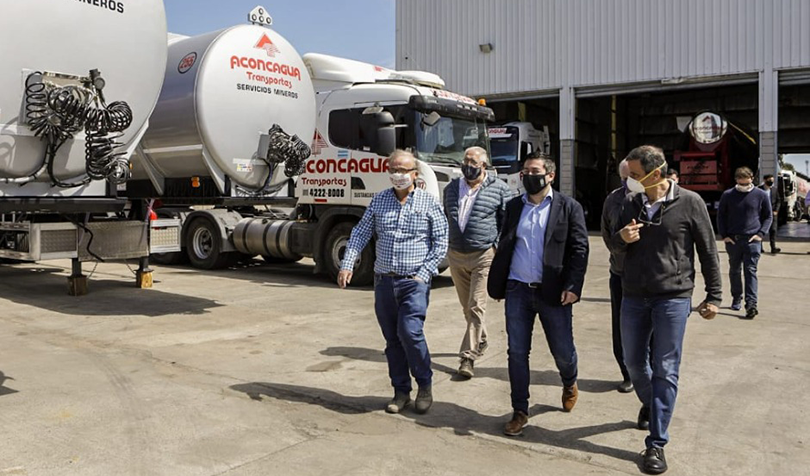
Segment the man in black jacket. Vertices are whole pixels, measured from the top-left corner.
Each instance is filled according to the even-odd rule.
[[[611,252],[624,253],[623,296],[621,315],[621,329],[625,362],[642,406],[638,419],[639,429],[649,429],[643,460],[644,472],[658,474],[668,470],[663,448],[669,440],[668,429],[676,400],[682,348],[687,319],[690,313],[695,274],[694,255],[697,250],[706,287],[706,298],[697,309],[705,319],[713,318],[721,301],[721,278],[714,232],[704,201],[696,193],[683,189],[663,175],[667,165],[662,150],[653,146],[642,146],[632,150],[626,158],[630,171],[627,185],[632,194],[625,200],[619,220],[610,242]],[[650,337],[654,334],[655,338],[650,366]]]
[[[524,162],[521,177],[526,193],[507,203],[506,217],[488,280],[488,294],[495,299],[506,299],[505,312],[508,341],[508,361],[513,417],[505,426],[504,434],[517,437],[528,422],[528,407],[530,376],[529,356],[535,319],[538,314],[550,349],[563,383],[562,405],[564,410],[570,412],[577,401],[577,358],[572,329],[572,306],[581,296],[588,256],[589,248],[583,209],[576,201],[550,188],[555,176],[555,164],[552,158],[542,153],[533,153]]]
[[[768,193],[772,210],[773,218],[769,230],[770,251],[772,255],[778,253],[782,250],[776,246],[776,239],[778,228],[778,212],[781,205],[781,199],[779,191],[779,187],[775,187],[775,178],[771,173],[764,176],[763,183],[758,187]]]
[[[504,215],[506,204],[512,196],[509,187],[493,173],[487,171],[488,158],[485,148],[472,147],[466,150],[462,170],[464,177],[452,180],[444,190],[444,207],[449,227],[449,247],[447,256],[453,281],[461,304],[467,325],[459,350],[460,362],[458,374],[466,379],[474,377],[474,360],[481,358],[488,346],[487,331],[484,318],[487,302],[486,282]]]

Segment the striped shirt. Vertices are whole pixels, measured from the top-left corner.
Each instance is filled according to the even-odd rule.
[[[448,225],[443,211],[435,198],[423,190],[418,188],[410,193],[405,204],[401,204],[393,189],[389,188],[375,195],[359,223],[354,227],[347,245],[341,269],[352,271],[357,258],[374,235],[376,235],[376,260],[374,269],[377,274],[393,274],[401,276],[415,276],[428,283],[437,272],[438,266],[446,254],[448,246]]]

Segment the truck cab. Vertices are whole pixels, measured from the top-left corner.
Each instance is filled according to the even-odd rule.
[[[551,144],[548,127],[544,127],[542,131],[535,129],[530,122],[509,122],[505,124],[490,126],[488,130],[490,141],[492,164],[499,177],[506,182],[514,193],[518,194],[524,191],[520,178],[521,162],[530,154],[538,150],[546,154],[550,154]]]
[[[296,192],[299,205],[336,205],[366,207],[375,193],[390,187],[386,158],[380,154],[382,142],[387,142],[389,147],[411,150],[419,160],[419,186],[441,199],[443,190],[450,180],[461,175],[460,168],[465,149],[472,146],[481,146],[488,150],[487,122],[494,118],[492,111],[470,98],[444,90],[444,80],[431,73],[414,71],[396,71],[365,63],[326,55],[309,53],[303,57],[312,78],[316,92],[317,126],[312,145],[312,156],[307,161],[304,173],[297,179]]]

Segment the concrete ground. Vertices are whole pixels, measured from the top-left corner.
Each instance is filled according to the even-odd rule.
[[[312,273],[311,261],[286,266],[255,263],[221,272],[202,272],[176,267],[155,267],[155,288],[135,290],[131,273],[124,264],[100,264],[90,282],[90,295],[78,299],[66,296],[67,261],[0,267],[0,475],[401,475],[547,474],[588,475],[639,474],[637,465],[645,434],[634,427],[639,404],[635,396],[616,393],[619,373],[611,351],[606,251],[594,237],[583,302],[575,306],[575,336],[580,358],[580,401],[571,414],[560,411],[560,383],[541,333],[535,335],[530,425],[520,438],[504,437],[500,430],[511,414],[502,303],[491,302],[488,315],[491,347],[470,382],[453,378],[464,324],[449,273],[435,279],[426,331],[434,359],[436,403],[427,415],[387,415],[381,410],[391,393],[370,289],[341,289]],[[741,313],[724,308],[714,321],[704,321],[694,313],[688,326],[679,397],[667,450],[671,475],[810,475],[810,344],[807,300],[810,290],[810,242],[784,242],[780,256],[763,255],[760,268],[760,315],[753,321],[740,320]]]

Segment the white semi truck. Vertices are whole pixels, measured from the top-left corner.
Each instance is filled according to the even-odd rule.
[[[162,85],[167,56],[165,11],[162,0],[88,2],[40,0],[11,0],[3,2],[0,18],[0,140],[0,258],[19,261],[33,261],[70,258],[73,262],[73,272],[69,280],[71,294],[79,295],[87,292],[87,278],[82,275],[81,263],[88,260],[141,259],[137,281],[143,288],[152,285],[148,266],[149,247],[146,208],[138,202],[128,215],[125,211],[127,201],[116,193],[130,174],[129,158],[145,131]],[[172,225],[165,222],[152,235],[158,237],[166,230],[172,236]]]
[[[551,142],[548,127],[538,130],[529,122],[509,122],[503,124],[490,126],[488,132],[491,143],[491,158],[493,166],[499,177],[507,183],[512,191],[518,194],[524,192],[520,177],[521,163],[528,155],[538,150],[550,155],[551,149]]]
[[[419,159],[420,185],[438,197],[446,184],[459,174],[464,148],[475,145],[488,147],[486,122],[493,120],[493,111],[468,98],[445,90],[441,78],[425,72],[399,72],[364,63],[316,54],[301,56],[275,31],[256,25],[243,25],[191,38],[174,37],[170,42],[165,85],[147,132],[134,159],[133,180],[128,181],[126,193],[131,199],[159,199],[158,216],[182,220],[182,252],[155,257],[166,263],[188,259],[194,267],[211,269],[224,266],[241,257],[261,255],[272,261],[295,261],[305,256],[314,258],[317,271],[336,276],[351,229],[363,214],[373,194],[389,186],[386,156],[396,148],[411,149]],[[365,285],[373,279],[373,247],[368,247],[357,263],[353,284]]]

